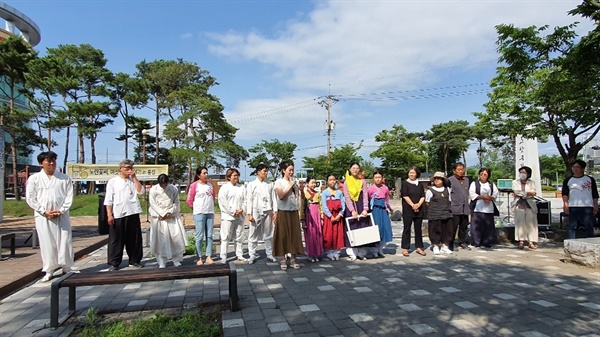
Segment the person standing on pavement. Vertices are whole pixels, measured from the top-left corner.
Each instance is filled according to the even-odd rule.
[[[494,201],[498,196],[498,189],[493,183],[488,180],[491,178],[491,169],[484,167],[478,171],[478,180],[472,182],[469,188],[470,202],[475,204],[472,208],[471,235],[473,245],[477,248],[491,248],[496,236],[494,220],[495,206]]]
[[[280,164],[280,171],[283,177],[276,181],[274,187],[277,198],[277,208],[278,212],[277,219],[275,226],[273,241],[273,255],[282,257],[280,264],[281,270],[287,270],[287,257],[290,257],[290,266],[295,269],[299,269],[300,267],[296,260],[296,255],[304,253],[304,248],[302,244],[302,236],[298,211],[301,192],[293,178],[294,172],[294,167],[292,162],[287,161]]]
[[[328,188],[323,191],[321,196],[323,215],[323,245],[327,255],[330,260],[339,260],[341,249],[345,246],[344,239],[344,226],[343,216],[345,208],[343,193],[337,187],[337,180],[334,174],[329,174],[327,177],[327,182]]]
[[[598,212],[598,200],[599,196],[595,179],[592,177],[584,174],[586,166],[586,162],[578,159],[574,163],[571,168],[573,175],[564,180],[562,189],[563,209],[565,214],[569,216],[569,223],[567,231],[567,239],[575,239],[578,224],[585,225],[586,237],[594,237],[594,225],[596,220],[594,217]]]
[[[417,180],[420,176],[420,170],[416,167],[411,167],[407,173],[408,178],[402,182],[400,194],[402,199],[402,214],[403,230],[401,242],[402,255],[409,258],[409,253],[411,237],[411,226],[414,226],[415,240],[416,253],[422,256],[426,256],[423,243],[422,234],[422,225],[424,213],[424,207],[422,207],[425,201],[425,193],[424,189]]]
[[[451,210],[453,217],[453,231],[450,244],[449,245],[449,249],[453,251],[455,247],[454,242],[458,233],[458,237],[460,248],[466,250],[472,250],[469,246],[467,231],[469,223],[469,216],[470,212],[469,203],[469,189],[470,183],[469,178],[465,176],[465,168],[464,164],[459,162],[454,164],[453,169],[453,176],[448,179],[450,183],[451,193]]]
[[[229,242],[233,242],[235,246],[235,252],[238,261],[247,262],[243,255],[242,241],[243,243],[244,203],[245,191],[243,186],[239,184],[240,172],[234,168],[229,168],[226,172],[227,183],[221,186],[218,193],[218,202],[221,214],[220,239],[221,237],[220,254],[221,263],[224,264],[227,262],[227,251]]]
[[[323,253],[323,227],[321,205],[321,195],[320,191],[315,190],[316,186],[316,177],[307,177],[305,190],[300,189],[300,200],[305,200],[305,215],[304,230],[306,250],[306,254],[310,262],[318,262]]]
[[[169,177],[165,174],[160,174],[157,179],[159,183],[152,187],[149,192],[149,211],[151,218],[150,249],[151,253],[155,255],[159,268],[165,268],[168,261],[172,261],[174,266],[180,266],[188,242],[185,230],[180,217],[180,209],[179,190],[170,183]]]
[[[428,230],[433,252],[434,255],[445,254],[453,254],[448,245],[450,244],[453,231],[452,228],[451,195],[450,188],[446,187],[449,185],[446,178],[442,172],[435,172],[431,179],[434,185],[427,190],[425,197],[425,201],[428,207]]]
[[[68,176],[60,172],[56,172],[56,164],[57,154],[51,151],[40,153],[37,157],[38,162],[42,168],[40,172],[33,174],[28,178],[26,186],[26,202],[34,211],[35,224],[38,235],[43,267],[42,271],[46,273],[41,282],[48,282],[54,274],[61,275],[70,271],[74,260],[72,244],[72,235],[69,212],[73,199],[73,183]]]
[[[513,180],[512,185],[514,196],[512,204],[512,208],[514,212],[515,236],[516,241],[519,241],[519,249],[524,249],[524,241],[528,241],[529,248],[533,250],[537,249],[536,243],[538,238],[537,206],[534,198],[536,195],[536,184],[531,180],[532,170],[530,167],[524,166],[518,169],[519,175],[518,179]]]
[[[370,201],[370,207],[375,223],[379,227],[380,241],[377,247],[372,250],[375,257],[385,257],[383,249],[387,243],[392,241],[392,231],[390,218],[389,214],[392,210],[389,204],[389,189],[383,182],[383,176],[380,171],[376,171],[373,175],[373,180],[374,184],[367,189],[367,193]]]
[[[109,271],[113,271],[118,269],[122,261],[123,255],[123,250],[125,247],[129,260],[129,266],[138,268],[142,268],[141,262],[143,255],[140,215],[142,208],[138,196],[144,194],[145,190],[136,175],[133,161],[126,159],[119,162],[119,175],[112,178],[106,183],[106,193],[104,204],[106,207],[109,230],[108,253],[108,259]]]
[[[268,167],[264,164],[259,164],[255,171],[257,178],[248,184],[246,188],[245,209],[249,223],[248,244],[249,256],[248,263],[253,264],[258,257],[256,251],[259,240],[264,240],[266,254],[269,261],[274,262],[278,261],[273,255],[273,249],[272,249],[274,230],[274,223],[277,219],[277,203],[273,186],[266,181],[268,173]]]
[[[213,234],[214,220],[214,202],[216,195],[212,183],[208,181],[208,169],[205,167],[199,167],[196,171],[195,180],[190,186],[186,202],[193,210],[193,215],[195,227],[195,241],[197,260],[196,265],[211,264],[215,262],[212,259]],[[204,263],[202,259],[203,255],[203,243],[206,239],[206,259]]]
[[[368,227],[372,225],[368,213],[369,202],[366,183],[362,178],[360,174],[360,166],[357,162],[353,162],[345,175],[345,180],[343,190],[345,205],[345,218],[352,218],[349,226],[351,230]],[[357,247],[352,247],[349,239],[347,226],[344,226],[345,232],[346,253],[351,261],[362,260],[366,260],[367,249],[377,246],[378,242]]]

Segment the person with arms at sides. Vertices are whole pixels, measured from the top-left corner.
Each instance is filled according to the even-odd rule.
[[[491,178],[491,169],[484,167],[478,171],[478,179],[471,183],[469,190],[470,197],[474,206],[472,209],[471,234],[473,245],[477,248],[491,248],[495,238],[494,214],[495,210],[494,200],[498,197],[498,189],[493,183],[488,180]]]
[[[321,205],[323,212],[323,245],[327,255],[330,260],[339,260],[341,249],[345,247],[344,238],[344,221],[343,216],[345,208],[345,205],[343,193],[337,188],[337,178],[332,174],[327,175],[327,188],[322,192],[321,199]]]
[[[459,162],[454,164],[453,169],[453,176],[448,179],[450,183],[451,209],[453,217],[453,232],[449,249],[454,250],[455,246],[454,244],[457,233],[458,237],[460,248],[466,250],[472,250],[469,246],[467,231],[468,230],[470,209],[469,206],[469,187],[470,185],[469,178],[465,176],[465,168],[464,164]]]
[[[305,181],[301,180],[298,183],[299,189],[301,192],[300,201],[299,212],[300,222],[303,228],[307,227],[305,223],[306,219],[306,212],[307,204],[306,199],[304,196],[304,192],[306,189],[307,184],[308,180]]]
[[[282,270],[287,270],[287,258],[290,257],[290,266],[295,269],[299,269],[300,267],[296,260],[296,254],[302,254],[304,251],[301,234],[299,216],[298,212],[300,192],[296,183],[293,179],[294,171],[293,163],[287,161],[280,164],[280,171],[283,177],[277,180],[274,187],[277,198],[277,206],[278,212],[273,241],[273,250],[275,256],[281,256],[280,266]]]
[[[514,196],[512,206],[514,213],[515,235],[515,240],[519,242],[519,248],[524,249],[524,241],[528,241],[529,248],[533,250],[537,249],[536,243],[538,238],[537,206],[534,198],[536,195],[536,184],[531,180],[532,170],[530,167],[524,166],[518,169],[519,175],[518,179],[513,180],[512,185]]]
[[[67,175],[56,171],[56,164],[57,154],[51,151],[39,153],[37,159],[42,169],[40,172],[33,174],[28,178],[26,186],[26,202],[34,211],[35,226],[38,235],[44,275],[42,282],[48,282],[54,275],[58,276],[71,271],[74,259],[72,244],[72,235],[69,211],[73,201],[73,183]]]
[[[343,190],[345,205],[345,212],[344,214],[346,218],[353,217],[350,221],[350,230],[371,226],[371,221],[368,215],[368,208],[369,206],[366,182],[360,176],[360,164],[353,162],[345,175],[345,181]],[[352,247],[349,240],[346,226],[344,226],[345,232],[346,253],[351,261],[359,260],[366,260],[367,248],[376,247],[378,243],[369,244],[358,247]]]
[[[411,237],[411,224],[414,228],[415,238],[415,248],[418,255],[426,256],[424,249],[422,234],[422,227],[424,212],[425,193],[424,189],[417,180],[420,176],[420,170],[416,167],[412,167],[407,171],[408,178],[402,182],[400,194],[402,199],[402,213],[403,229],[401,245],[403,257],[409,257],[409,253]]]
[[[322,216],[320,204],[321,204],[321,193],[315,190],[316,185],[316,181],[315,177],[308,177],[306,181],[307,185],[303,192],[306,202],[304,234],[305,234],[306,254],[310,262],[318,262],[320,257],[323,255],[323,247]]]
[[[586,166],[586,162],[578,159],[573,164],[571,168],[573,176],[566,178],[563,182],[562,192],[563,206],[564,213],[569,216],[569,222],[567,232],[567,239],[575,239],[578,223],[585,226],[586,237],[594,237],[594,225],[596,220],[594,217],[598,212],[598,198],[599,196],[595,179],[592,177],[584,174]]]
[[[124,247],[129,258],[129,266],[138,268],[142,268],[141,261],[143,254],[140,215],[142,208],[138,196],[144,194],[145,190],[136,175],[133,161],[126,159],[119,162],[119,175],[112,178],[106,183],[106,194],[104,204],[106,208],[109,227],[108,256],[109,271],[113,271],[118,269],[122,261],[123,253]]]
[[[196,171],[194,181],[190,186],[186,202],[193,210],[193,216],[195,227],[195,241],[197,260],[196,265],[210,264],[214,263],[212,256],[214,218],[214,209],[215,191],[211,182],[209,182],[208,169],[205,167],[199,167]],[[204,263],[202,257],[204,239],[206,239],[206,259]]]
[[[156,257],[159,268],[165,268],[168,261],[172,261],[174,266],[179,267],[183,259],[183,255],[188,242],[185,230],[180,217],[180,209],[179,190],[171,184],[169,177],[165,174],[160,174],[157,179],[158,184],[153,186],[149,192],[149,199],[151,222],[150,250]]]
[[[220,187],[218,194],[218,202],[221,214],[220,239],[221,237],[220,255],[221,263],[225,264],[227,261],[227,251],[229,243],[233,241],[235,246],[236,259],[242,262],[247,262],[243,255],[242,243],[243,241],[244,205],[245,191],[243,186],[239,184],[240,173],[236,168],[231,168],[226,171],[226,178],[228,182]]]
[[[383,176],[381,172],[377,171],[373,175],[373,180],[374,184],[367,189],[367,193],[370,201],[370,207],[375,223],[379,226],[380,240],[378,246],[374,249],[373,254],[376,257],[385,257],[383,250],[387,242],[392,242],[392,234],[391,221],[389,215],[392,209],[389,204],[389,189],[383,182]]]
[[[259,164],[256,168],[255,172],[257,178],[248,184],[246,188],[245,209],[249,223],[248,244],[249,256],[248,263],[253,264],[258,257],[256,252],[257,246],[259,240],[264,240],[266,255],[268,261],[277,262],[277,259],[273,255],[272,245],[274,230],[274,223],[277,218],[277,202],[273,186],[266,181],[268,173],[268,167],[264,164]]]
[[[452,227],[452,214],[450,209],[451,205],[450,196],[450,188],[446,187],[449,183],[442,172],[435,172],[431,179],[434,185],[427,190],[425,197],[425,201],[428,207],[428,230],[433,252],[434,255],[445,254],[453,254],[448,246],[451,241],[451,236],[453,232]],[[441,249],[439,246],[441,243]]]

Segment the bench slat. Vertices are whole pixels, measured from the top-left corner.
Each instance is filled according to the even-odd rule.
[[[82,273],[74,274],[64,280],[60,283],[59,287],[84,286],[111,284],[120,284],[171,280],[210,277],[223,276],[230,275],[230,268],[228,264],[227,265],[189,266],[184,266],[169,268],[163,268],[159,269],[153,268],[130,270],[115,271],[98,273]]]

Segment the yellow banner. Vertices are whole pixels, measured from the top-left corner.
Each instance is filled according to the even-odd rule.
[[[120,174],[119,168],[119,164],[67,164],[67,175],[69,175],[73,181],[88,181],[105,182],[111,178]],[[134,165],[134,169],[139,180],[143,181],[146,180],[156,180],[159,174],[168,174],[168,165]]]

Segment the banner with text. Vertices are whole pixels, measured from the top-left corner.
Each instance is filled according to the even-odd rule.
[[[111,178],[120,174],[119,168],[119,164],[67,164],[67,173],[73,181],[88,181],[105,182]],[[159,174],[168,174],[168,165],[134,165],[134,169],[138,178],[140,181],[151,180],[156,180]]]

